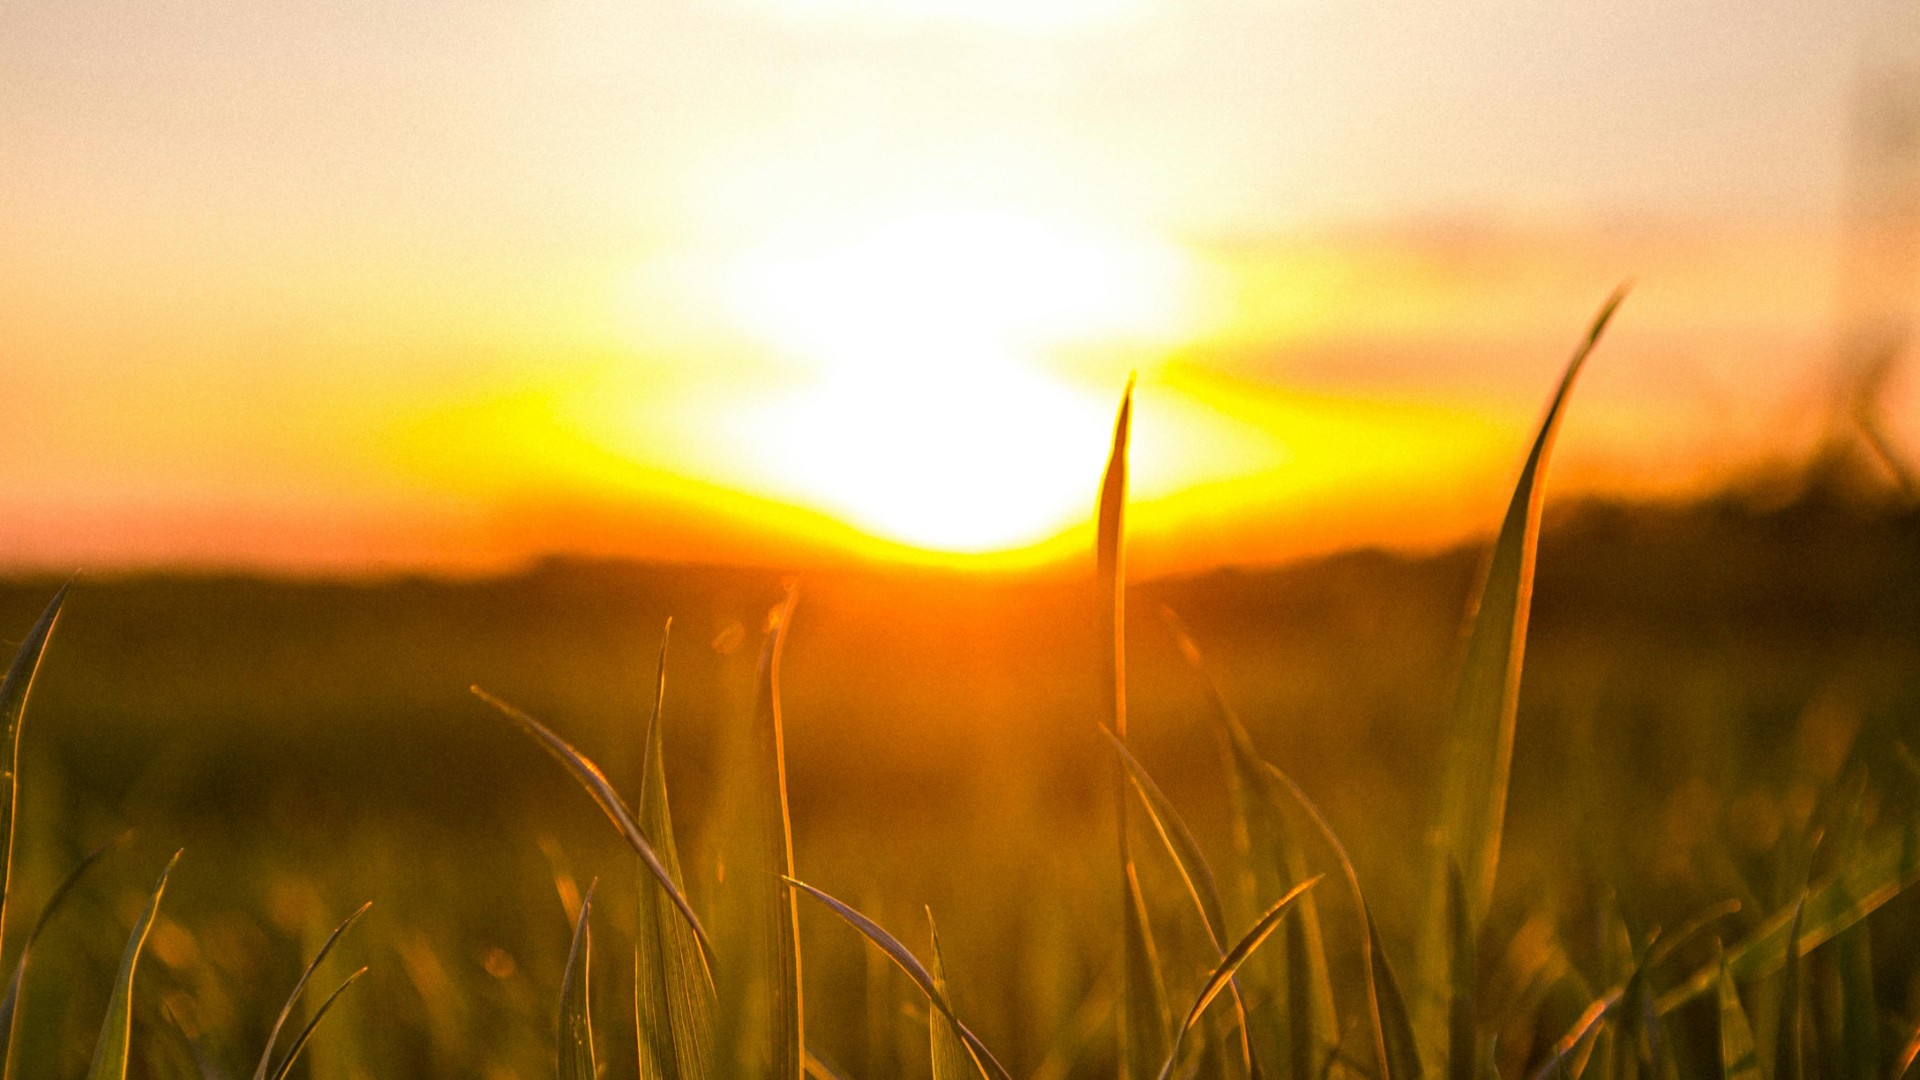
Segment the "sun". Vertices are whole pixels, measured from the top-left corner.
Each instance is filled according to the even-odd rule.
[[[873,537],[934,552],[976,554],[1033,546],[1085,518],[1119,387],[1068,377],[1062,358],[1078,349],[1144,354],[1178,340],[1190,322],[1189,269],[1177,247],[1083,223],[991,209],[948,208],[895,215],[860,227],[793,231],[739,258],[723,277],[730,320],[798,370],[791,389],[760,400],[737,417],[730,441],[739,471],[765,493],[831,514]]]

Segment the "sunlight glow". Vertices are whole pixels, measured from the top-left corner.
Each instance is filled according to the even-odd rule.
[[[1083,519],[1120,384],[1088,388],[1057,374],[1058,353],[1095,344],[1138,354],[1180,341],[1191,321],[1189,270],[1177,249],[1086,227],[1000,211],[953,209],[900,215],[820,245],[786,239],[743,258],[724,281],[731,318],[776,354],[802,365],[800,385],[745,412],[731,442],[748,458],[738,465],[777,496],[822,509],[877,537],[934,551],[981,554],[1035,544]]]
[[[737,0],[742,6],[792,17],[859,21],[871,23],[944,24],[1026,33],[1051,32],[1109,25],[1140,17],[1149,10],[1148,0]]]

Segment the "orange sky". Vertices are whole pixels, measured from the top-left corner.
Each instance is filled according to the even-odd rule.
[[[0,444],[0,567],[249,566],[296,570],[491,569],[552,552],[734,560],[844,550],[919,558],[1026,558],[1082,542],[1118,389],[1139,371],[1135,564],[1145,570],[1267,560],[1359,542],[1425,546],[1490,526],[1540,403],[1593,308],[1624,278],[1636,289],[1573,402],[1553,489],[1685,493],[1812,438],[1831,363],[1848,115],[1863,76],[1920,46],[1891,3],[1555,6],[1478,2],[1447,15],[1407,1],[1362,14],[1312,0],[1176,4],[1157,0],[756,0],[455,6],[416,1],[304,8],[25,3],[0,14]],[[1895,388],[1896,418],[1919,416],[1910,379]]]

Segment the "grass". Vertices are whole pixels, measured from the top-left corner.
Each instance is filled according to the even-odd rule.
[[[1757,761],[1784,772],[1723,785],[1713,806],[1683,783],[1645,814],[1620,805],[1623,792],[1605,754],[1632,756],[1618,712],[1600,709],[1583,746],[1605,750],[1543,792],[1514,781],[1530,718],[1524,680],[1549,453],[1575,380],[1620,301],[1613,298],[1583,338],[1545,412],[1476,583],[1453,677],[1417,679],[1417,692],[1454,701],[1436,740],[1406,768],[1429,778],[1433,799],[1319,780],[1340,802],[1327,808],[1262,744],[1299,746],[1243,719],[1234,669],[1260,650],[1227,634],[1228,660],[1209,662],[1179,614],[1159,613],[1184,667],[1130,668],[1124,517],[1132,387],[1123,396],[1096,509],[1095,576],[1081,608],[1091,708],[1060,709],[1088,746],[1065,781],[1022,752],[973,754],[966,820],[927,828],[911,818],[912,797],[862,797],[864,748],[848,745],[801,789],[790,771],[785,658],[801,603],[792,587],[766,620],[759,651],[742,696],[714,690],[710,746],[677,769],[668,670],[686,647],[660,640],[640,735],[568,737],[501,695],[474,692],[555,761],[601,822],[594,833],[517,759],[494,776],[410,754],[419,776],[444,766],[466,786],[441,808],[491,860],[444,874],[448,852],[387,822],[331,837],[343,883],[399,899],[402,913],[365,919],[380,950],[314,1004],[304,992],[366,908],[335,925],[310,878],[290,877],[252,814],[214,815],[241,839],[200,836],[223,866],[259,864],[264,884],[208,873],[181,920],[161,904],[174,862],[137,907],[116,974],[102,982],[87,951],[127,922],[95,867],[132,861],[122,849],[91,854],[46,897],[42,917],[6,951],[19,971],[4,1002],[7,1074],[221,1078],[245,1044],[262,1045],[253,1080],[431,1075],[861,1080],[895,1076],[1275,1080],[1531,1077],[1896,1077],[1920,1054],[1916,913],[1900,897],[1920,876],[1919,775],[1853,754],[1863,706],[1814,702],[1785,761],[1765,757],[1707,702],[1689,706],[1699,776]],[[30,630],[0,692],[8,742],[6,866],[14,865],[14,787],[27,702],[67,595],[61,591]],[[262,956],[282,948],[237,911],[251,895],[309,956],[269,1025]],[[1632,837],[1627,850],[1679,857],[1690,869],[1653,872],[1603,843],[1606,816],[1660,822],[1661,836],[1724,831],[1683,843]],[[922,951],[884,928],[915,894],[938,893]],[[481,819],[488,786],[533,783],[543,802]],[[886,671],[882,687],[911,688],[970,721],[935,675]],[[1129,728],[1130,691],[1153,703],[1154,741]],[[26,960],[62,909],[65,953]],[[823,835],[808,820],[837,802],[864,807]],[[1329,667],[1330,701],[1352,703],[1351,667]],[[887,732],[897,754],[936,737],[902,728]],[[1912,721],[1898,694],[1884,711],[1896,737]],[[723,658],[747,631],[737,625],[705,650]],[[943,950],[934,914],[962,943]],[[318,818],[275,818],[309,834]],[[1192,708],[1165,709],[1180,683]],[[513,852],[542,851],[543,874]],[[1706,684],[1731,700],[1733,678]],[[619,757],[589,756],[590,738]]]

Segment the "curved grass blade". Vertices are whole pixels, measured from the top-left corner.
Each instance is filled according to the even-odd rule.
[[[1898,1058],[1892,1075],[1895,1080],[1902,1080],[1911,1069],[1916,1059],[1920,1059],[1920,1026],[1916,1026]]]
[[[929,1036],[932,1080],[979,1080],[986,1075],[952,1022],[937,1010],[929,1010]],[[930,972],[936,989],[944,996],[950,996],[945,977],[944,960],[930,907],[927,912],[931,942],[932,967]]]
[[[515,723],[569,771],[600,807],[647,866],[689,925],[700,945],[704,960],[711,966],[713,956],[711,942],[694,911],[607,778],[596,764],[530,715],[476,686],[470,687],[470,692]]]
[[[1720,974],[1718,997],[1720,1057],[1725,1080],[1765,1080],[1758,1062],[1758,1053],[1748,1016],[1740,1002],[1732,974],[1727,968],[1723,955],[1718,958]]]
[[[1296,839],[1298,830],[1288,809],[1296,804],[1260,756],[1245,727],[1214,680],[1196,643],[1171,608],[1161,607],[1162,617],[1190,668],[1196,673],[1211,706],[1209,719],[1224,752],[1238,835],[1243,837],[1255,895],[1277,895],[1307,875],[1304,853]],[[1262,1051],[1258,1060],[1287,1064],[1283,1075],[1300,1080],[1319,1080],[1322,1060],[1330,1062],[1341,1037],[1333,1004],[1332,981],[1326,958],[1317,898],[1309,893],[1296,903],[1297,918],[1286,923],[1286,952],[1276,971],[1268,969],[1268,981],[1285,991],[1281,1002],[1272,993],[1252,1006],[1251,1035]]]
[[[292,1067],[311,1039],[319,1024],[343,993],[370,969],[363,966],[351,974],[325,998],[291,1044],[285,1057],[271,1075],[271,1080],[285,1080],[291,1073]]]
[[[981,1071],[993,1080],[1011,1080],[1011,1075],[957,1016],[942,984],[904,945],[868,917],[822,890],[793,878],[784,878],[787,885],[810,896],[825,906],[882,951],[914,982],[931,1004],[952,1026],[954,1032],[965,1044]]]
[[[661,891],[651,879],[638,882],[638,920],[635,937],[636,1014],[640,1073],[644,1080],[706,1080],[710,1068],[714,998],[712,981],[698,943],[687,923],[663,901]],[[671,819],[664,766],[663,714],[666,666],[672,622],[669,618],[663,631],[656,677],[656,691],[646,736],[637,824],[649,838],[675,887],[685,890]]]
[[[106,1014],[87,1075],[87,1080],[125,1080],[131,1033],[131,998],[136,967],[155,918],[169,877],[180,856],[177,851],[167,864],[151,893],[150,900],[136,924],[125,949],[111,993]]]
[[[370,901],[363,904],[338,925],[303,971],[270,1030],[266,1044],[253,1075],[253,1080],[269,1080],[269,1076],[279,1076],[290,1066],[291,1055],[277,1068],[271,1068],[272,1055],[282,1030],[313,974],[343,935],[372,906]]]
[[[1116,752],[1134,789],[1147,809],[1149,818],[1176,865],[1200,916],[1216,957],[1225,955],[1227,944],[1226,923],[1214,876],[1197,842],[1177,810],[1142,765],[1110,730],[1102,726],[1101,730]],[[1250,1074],[1254,1067],[1246,1010],[1237,985],[1231,982],[1228,988],[1234,1002],[1241,1063]]]
[[[23,989],[25,973],[32,948],[72,891],[90,870],[109,852],[124,843],[132,834],[126,833],[89,853],[69,871],[48,898],[22,946],[7,987],[4,998],[0,998],[0,1078],[11,1077],[14,1028],[18,1003]]]
[[[19,646],[0,686],[0,754],[5,756],[0,772],[0,833],[0,939],[4,934],[16,810],[20,726],[33,683],[46,647],[71,586],[69,582],[58,590]]]
[[[1568,364],[1534,438],[1479,585],[1445,757],[1440,827],[1443,848],[1461,866],[1471,925],[1479,927],[1493,890],[1502,831],[1540,518],[1544,499],[1543,475],[1567,399],[1584,364],[1624,297],[1624,287],[1603,305]]]
[[[597,1080],[590,1009],[590,989],[591,935],[589,916],[596,882],[590,885],[582,900],[562,981],[560,1005],[557,1020],[557,1080]]]
[[[1176,1063],[1186,1035],[1194,1026],[1207,1008],[1230,983],[1235,973],[1246,961],[1271,935],[1294,902],[1322,879],[1316,876],[1297,885],[1272,905],[1221,959],[1208,976],[1183,1020],[1176,1028],[1169,1053],[1157,1075],[1158,1080],[1167,1080]]]

